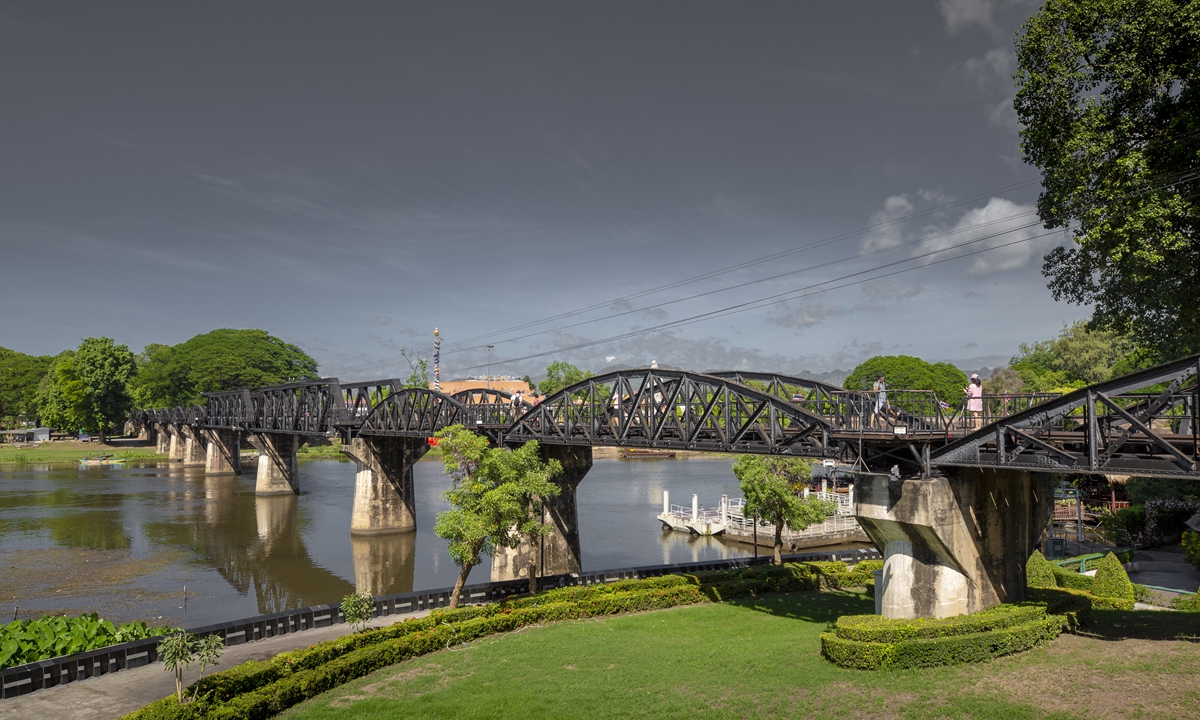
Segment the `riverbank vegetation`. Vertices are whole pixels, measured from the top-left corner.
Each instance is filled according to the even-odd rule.
[[[88,651],[112,645],[164,635],[175,630],[170,627],[149,627],[143,622],[128,623],[117,626],[93,613],[77,617],[45,617],[29,620],[16,620],[0,627],[0,669]]]
[[[157,454],[154,447],[129,447],[122,445],[87,443],[72,441],[60,441],[36,445],[20,446],[0,444],[0,464],[43,463],[76,463],[86,458],[102,455],[111,455],[113,459],[125,461],[147,461],[166,460],[168,456]]]

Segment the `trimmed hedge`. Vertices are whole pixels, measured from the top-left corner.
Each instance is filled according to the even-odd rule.
[[[1047,560],[1040,551],[1035,550],[1028,559],[1026,567],[1026,583],[1028,587],[1043,588],[1050,588],[1057,587],[1055,575],[1055,566]]]
[[[1122,564],[1113,553],[1108,553],[1098,564],[1090,592],[1094,595],[1107,598],[1116,598],[1127,599],[1131,601],[1135,600],[1135,592],[1132,584]]]
[[[972,615],[930,620],[892,620],[874,616],[845,616],[838,619],[834,632],[821,634],[822,653],[828,659],[842,667],[864,669],[932,667],[985,661],[992,658],[1027,650],[1056,637],[1074,621],[1062,615],[1048,614],[1044,604],[1003,605]]]
[[[201,679],[191,687],[199,699],[181,706],[172,695],[125,716],[127,720],[189,720],[201,718],[267,718],[302,701],[388,665],[474,639],[539,623],[652,610],[769,593],[818,590],[822,580],[815,568],[799,563],[687,575],[675,575],[586,586],[555,589],[490,605],[461,607],[455,610],[437,610],[424,618],[404,620],[391,626],[359,632],[301,650],[283,653],[265,662],[248,662]]]

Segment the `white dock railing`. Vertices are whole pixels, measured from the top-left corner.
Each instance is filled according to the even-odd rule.
[[[714,509],[700,508],[697,495],[693,494],[691,506],[684,506],[670,503],[669,492],[663,491],[663,516],[676,519],[681,525],[711,525],[713,532],[718,532],[717,528],[735,534],[751,535],[755,533],[754,518],[744,516],[745,498],[730,498],[722,496],[720,506]],[[835,515],[830,516],[822,523],[811,525],[803,530],[795,531],[785,526],[781,537],[791,540],[837,532],[851,531],[859,527],[853,515],[853,493],[840,493],[823,491],[815,492],[805,491],[805,496],[813,496],[836,503]],[[773,524],[758,524],[758,534],[770,536],[774,534],[775,529]]]

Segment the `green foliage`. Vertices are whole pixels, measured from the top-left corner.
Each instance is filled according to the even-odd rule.
[[[932,667],[977,662],[1030,649],[1058,636],[1070,623],[1064,616],[1048,615],[1046,605],[1002,605],[976,614],[939,619],[895,620],[872,615],[860,616],[844,616],[838,619],[834,632],[821,634],[822,652],[826,658],[843,667],[867,669]]]
[[[0,627],[0,669],[101,648],[111,645],[158,636],[173,630],[168,627],[149,627],[143,622],[129,623],[117,626],[93,613],[73,618],[53,616],[32,620],[17,620]]]
[[[29,421],[33,419],[37,409],[36,400],[39,385],[55,358],[48,356],[30,356],[0,346],[0,427],[6,420],[13,421],[20,415],[25,415]]]
[[[176,686],[176,698],[178,703],[183,703],[185,699],[183,681],[183,672],[194,662],[199,662],[201,678],[208,664],[216,664],[224,648],[223,638],[215,634],[200,638],[195,634],[181,630],[166,637],[159,643],[157,651],[166,671],[174,673]],[[198,690],[198,686],[191,699],[195,700]]]
[[[1178,595],[1172,602],[1172,607],[1176,610],[1186,612],[1196,612],[1200,613],[1200,588],[1198,588],[1197,593],[1188,595]]]
[[[1026,391],[1041,392],[1080,387],[1110,379],[1116,366],[1136,351],[1131,339],[1112,331],[1089,329],[1087,321],[1079,321],[1069,326],[1064,326],[1057,338],[1019,346],[1019,354],[1010,361],[1011,369],[1017,372]]]
[[[216,392],[278,384],[298,379],[313,379],[317,377],[317,362],[296,346],[285,342],[261,330],[220,329],[194,337],[183,343],[167,348],[160,346],[148,354],[131,386],[131,392],[137,405],[144,407],[165,407],[186,406],[203,402],[201,392]]]
[[[1116,598],[1134,600],[1135,596],[1134,589],[1124,568],[1120,561],[1111,551],[1102,559],[1097,567],[1090,592],[1094,595],[1110,598]]]
[[[429,388],[428,364],[428,360],[407,349],[403,347],[399,350],[401,355],[410,366],[410,374],[402,383],[402,387],[407,388]]]
[[[441,495],[453,508],[438,515],[434,530],[438,536],[449,541],[448,551],[453,561],[462,568],[451,596],[451,607],[457,606],[460,591],[471,568],[479,563],[481,555],[490,554],[495,547],[516,547],[523,537],[546,535],[549,525],[538,522],[541,498],[557,495],[560,490],[551,480],[563,472],[558,460],[545,461],[540,458],[538,443],[529,442],[516,449],[488,447],[488,440],[459,425],[454,425],[437,432],[446,474],[451,475],[451,487]]]
[[[756,517],[765,524],[773,524],[775,528],[774,559],[776,564],[781,563],[782,545],[782,532],[784,525],[794,530],[802,530],[813,524],[823,521],[836,511],[836,504],[831,501],[821,500],[814,496],[804,497],[797,495],[798,487],[802,487],[811,476],[811,462],[803,459],[774,456],[740,455],[731,468],[739,480],[745,503],[743,514],[748,517]]]
[[[375,605],[373,597],[370,592],[362,591],[345,596],[341,601],[340,608],[345,620],[356,632],[361,631],[374,616]]]
[[[1054,571],[1054,567],[1039,550],[1035,550],[1028,559],[1026,567],[1026,583],[1028,587],[1045,588],[1057,587]]]
[[[1191,290],[1200,282],[1200,245],[1196,241],[1197,197],[1190,177],[1200,145],[1196,79],[1200,76],[1200,28],[1195,1],[1049,0],[1027,21],[1017,42],[1017,108],[1023,158],[1041,170],[1043,191],[1037,209],[1046,226],[1070,229],[1075,248],[1058,248],[1047,255],[1043,269],[1055,298],[1093,307],[1093,320],[1098,327],[1131,332],[1141,346],[1154,349],[1166,359],[1200,350],[1200,320]]]
[[[1191,530],[1182,532],[1181,542],[1186,558],[1195,565],[1200,565],[1200,532],[1190,531]]]
[[[1125,488],[1132,505],[1142,505],[1152,500],[1186,500],[1200,498],[1200,483],[1195,480],[1166,478],[1131,477],[1126,484]],[[1143,517],[1145,511],[1143,507]]]
[[[136,359],[126,346],[116,344],[110,338],[85,338],[75,352],[61,354],[51,366],[37,396],[38,413],[46,423],[61,430],[82,429],[100,434],[102,438],[124,419],[131,402],[127,387],[136,370]]]
[[[1144,532],[1146,524],[1146,514],[1144,505],[1136,504],[1127,508],[1123,508],[1113,513],[1108,513],[1101,517],[1101,524],[1110,538],[1115,541],[1126,542],[1138,537]]]
[[[593,376],[590,371],[584,371],[570,363],[563,361],[554,361],[546,369],[546,378],[538,386],[538,390],[543,397],[552,394],[563,388],[575,384]]]
[[[932,364],[914,356],[876,356],[857,366],[842,384],[848,390],[869,390],[880,374],[886,376],[888,390],[932,390],[941,401],[954,405],[965,397],[963,390],[967,383],[967,377],[961,370],[947,363]]]

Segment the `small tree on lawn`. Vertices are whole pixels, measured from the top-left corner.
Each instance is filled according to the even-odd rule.
[[[810,525],[823,521],[836,510],[836,504],[813,496],[803,497],[797,495],[811,476],[811,464],[805,460],[794,458],[742,455],[733,463],[733,472],[738,477],[745,502],[744,515],[756,517],[762,524],[773,524],[775,528],[774,547],[774,564],[780,564],[782,559],[782,530],[785,525],[795,531],[803,530]]]
[[[471,569],[498,547],[516,547],[524,537],[536,537],[549,533],[549,525],[542,525],[531,510],[539,499],[559,494],[559,488],[550,481],[562,473],[559,461],[540,459],[537,442],[529,442],[517,449],[490,448],[486,439],[458,424],[437,432],[438,446],[442,451],[446,473],[452,477],[451,488],[441,495],[454,508],[438,514],[434,533],[449,541],[449,555],[461,568],[450,601],[450,608],[457,607],[460,594]]]

